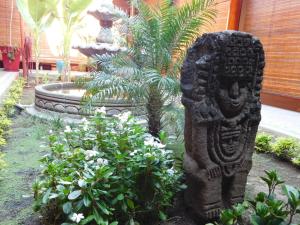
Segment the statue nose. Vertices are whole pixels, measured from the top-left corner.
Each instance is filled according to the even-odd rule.
[[[230,92],[230,97],[233,98],[237,98],[239,95],[239,86],[238,82],[234,82],[231,87]]]

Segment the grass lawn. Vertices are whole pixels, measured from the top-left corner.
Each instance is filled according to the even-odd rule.
[[[47,123],[25,115],[20,115],[13,119],[13,124],[11,128],[11,134],[8,140],[8,143],[3,150],[6,155],[5,159],[7,160],[8,166],[5,171],[1,174],[2,179],[0,182],[0,225],[15,225],[20,224],[24,225],[26,224],[31,225],[36,224],[34,221],[38,216],[34,214],[32,207],[33,199],[31,188],[33,183],[41,168],[40,167],[39,159],[46,153],[42,145],[45,145],[47,140],[45,137],[49,130],[51,125]]]

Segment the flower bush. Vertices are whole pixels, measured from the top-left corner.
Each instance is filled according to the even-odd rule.
[[[49,137],[49,145],[52,152],[41,159],[44,166],[40,180],[33,184],[37,209],[55,209],[57,215],[52,217],[57,219],[51,223],[65,222],[63,224],[136,224],[140,223],[144,224],[144,220],[150,219],[166,218],[165,211],[167,207],[171,205],[174,194],[184,186],[180,184],[181,172],[174,168],[174,163],[172,151],[166,150],[164,145],[157,139],[146,133],[144,128],[128,112],[114,117],[106,117],[104,109],[98,111],[91,121],[84,120],[82,124],[73,127],[67,126],[61,134],[52,133]]]

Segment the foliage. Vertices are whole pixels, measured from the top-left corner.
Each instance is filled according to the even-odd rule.
[[[24,82],[25,81],[21,78],[17,79],[19,80],[14,81],[14,82],[10,89],[9,89],[7,98],[3,100],[3,106],[0,110],[0,146],[5,146],[6,142],[5,138],[8,133],[9,127],[11,124],[11,122],[9,118],[13,113],[15,104],[17,103],[21,96],[23,88]]]
[[[69,73],[70,65],[70,53],[72,42],[72,37],[75,30],[79,25],[81,22],[83,17],[83,13],[86,11],[87,7],[91,4],[92,0],[61,0],[59,5],[60,9],[61,15],[59,15],[59,19],[62,27],[63,33],[63,59],[65,63],[67,72]],[[70,78],[68,73],[68,82]]]
[[[132,1],[134,6],[139,13],[135,17],[127,19],[130,35],[129,42],[126,50],[114,55],[102,55],[97,57],[97,62],[101,68],[101,71],[95,73],[92,81],[87,84],[88,94],[92,94],[91,101],[95,101],[107,97],[117,96],[123,98],[135,99],[137,101],[146,103],[149,132],[153,135],[157,137],[161,129],[161,119],[163,115],[164,106],[174,102],[175,98],[180,94],[180,87],[178,79],[181,65],[186,54],[186,48],[200,35],[200,29],[209,24],[213,19],[215,15],[214,4],[213,0],[194,0],[180,7],[175,7],[170,0],[162,0],[159,5],[150,5],[143,2],[145,1]]]
[[[44,168],[42,173],[41,180],[35,183],[34,188],[36,207],[43,209],[54,209],[59,212],[58,216],[66,224],[72,224],[76,223],[83,224],[109,224],[114,225],[120,223],[134,224],[150,218],[166,218],[165,212],[166,208],[171,205],[173,196],[180,188],[180,181],[181,173],[173,167],[174,163],[172,151],[166,150],[164,145],[147,133],[128,112],[114,117],[105,117],[105,110],[101,109],[90,121],[85,120],[82,124],[72,127],[67,126],[63,134],[50,134],[49,139],[50,153],[41,160]]]
[[[40,37],[46,28],[50,26],[54,19],[56,15],[56,7],[59,0],[17,0],[17,6],[20,13],[22,17],[27,24],[32,30],[34,38],[34,48],[36,64],[36,74],[39,75],[39,67],[40,45]]]
[[[271,140],[272,142],[272,136],[268,134],[264,133],[258,133],[255,140],[255,150],[260,153],[267,153],[272,151]]]
[[[3,108],[0,109],[0,147],[4,146],[6,143],[6,139],[5,139],[8,133],[11,122],[9,118],[12,115],[14,106],[17,102],[21,96],[23,88],[24,82],[25,81],[21,78],[17,79],[19,80],[14,81],[14,82],[10,89],[9,88],[8,96],[4,101]],[[4,154],[0,152],[0,173],[6,167],[6,163],[4,159]]]
[[[276,197],[275,190],[278,186],[284,183],[278,175],[276,171],[266,171],[266,176],[261,178],[267,184],[269,191],[268,193],[261,192],[257,194],[256,198],[245,203],[234,206],[233,209],[226,209],[221,213],[220,224],[225,225],[234,225],[243,224],[243,215],[249,207],[251,209],[250,222],[253,225],[293,225],[293,219],[296,214],[300,214],[300,189],[298,189],[289,185],[282,185],[282,192],[286,197],[286,201],[281,200]]]
[[[0,52],[3,54],[7,54],[7,56],[9,60],[10,61],[14,61],[15,59],[15,55],[19,53],[20,53],[20,49],[19,48],[14,46],[15,47],[11,46],[1,46],[0,48]]]
[[[279,137],[281,138],[277,138],[275,143],[273,145],[273,149],[275,154],[281,158],[289,160],[291,160],[296,157],[300,155],[300,147],[299,143],[295,139],[287,137]]]
[[[299,166],[300,164],[300,145],[299,141],[293,138],[287,137],[277,137],[275,143],[272,143],[272,140],[275,139],[272,135],[263,133],[259,133],[256,137],[255,144],[255,150],[260,153],[272,153],[276,155],[278,157],[285,160],[291,161],[294,165]]]
[[[296,157],[292,159],[292,163],[297,166],[300,166],[300,155],[296,156]]]
[[[22,94],[24,83],[24,82],[23,78],[19,78],[19,79],[15,81],[9,90],[8,97],[4,100],[3,104],[3,108],[4,114],[6,114],[8,116],[12,115],[14,111],[14,106],[18,101],[20,98]],[[3,114],[2,112],[1,115]]]

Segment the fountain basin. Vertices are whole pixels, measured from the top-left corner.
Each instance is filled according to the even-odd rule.
[[[118,99],[105,99],[104,101],[94,102],[92,112],[89,112],[84,105],[82,98],[86,90],[78,87],[73,83],[55,83],[49,84],[39,85],[35,87],[35,108],[40,109],[63,113],[66,113],[76,115],[89,115],[94,114],[94,112],[97,108],[106,107],[106,111],[108,115],[112,115],[120,113],[127,111],[131,111],[138,115],[141,115],[143,110],[142,111],[143,104],[139,103],[140,104],[132,103],[134,102]]]

